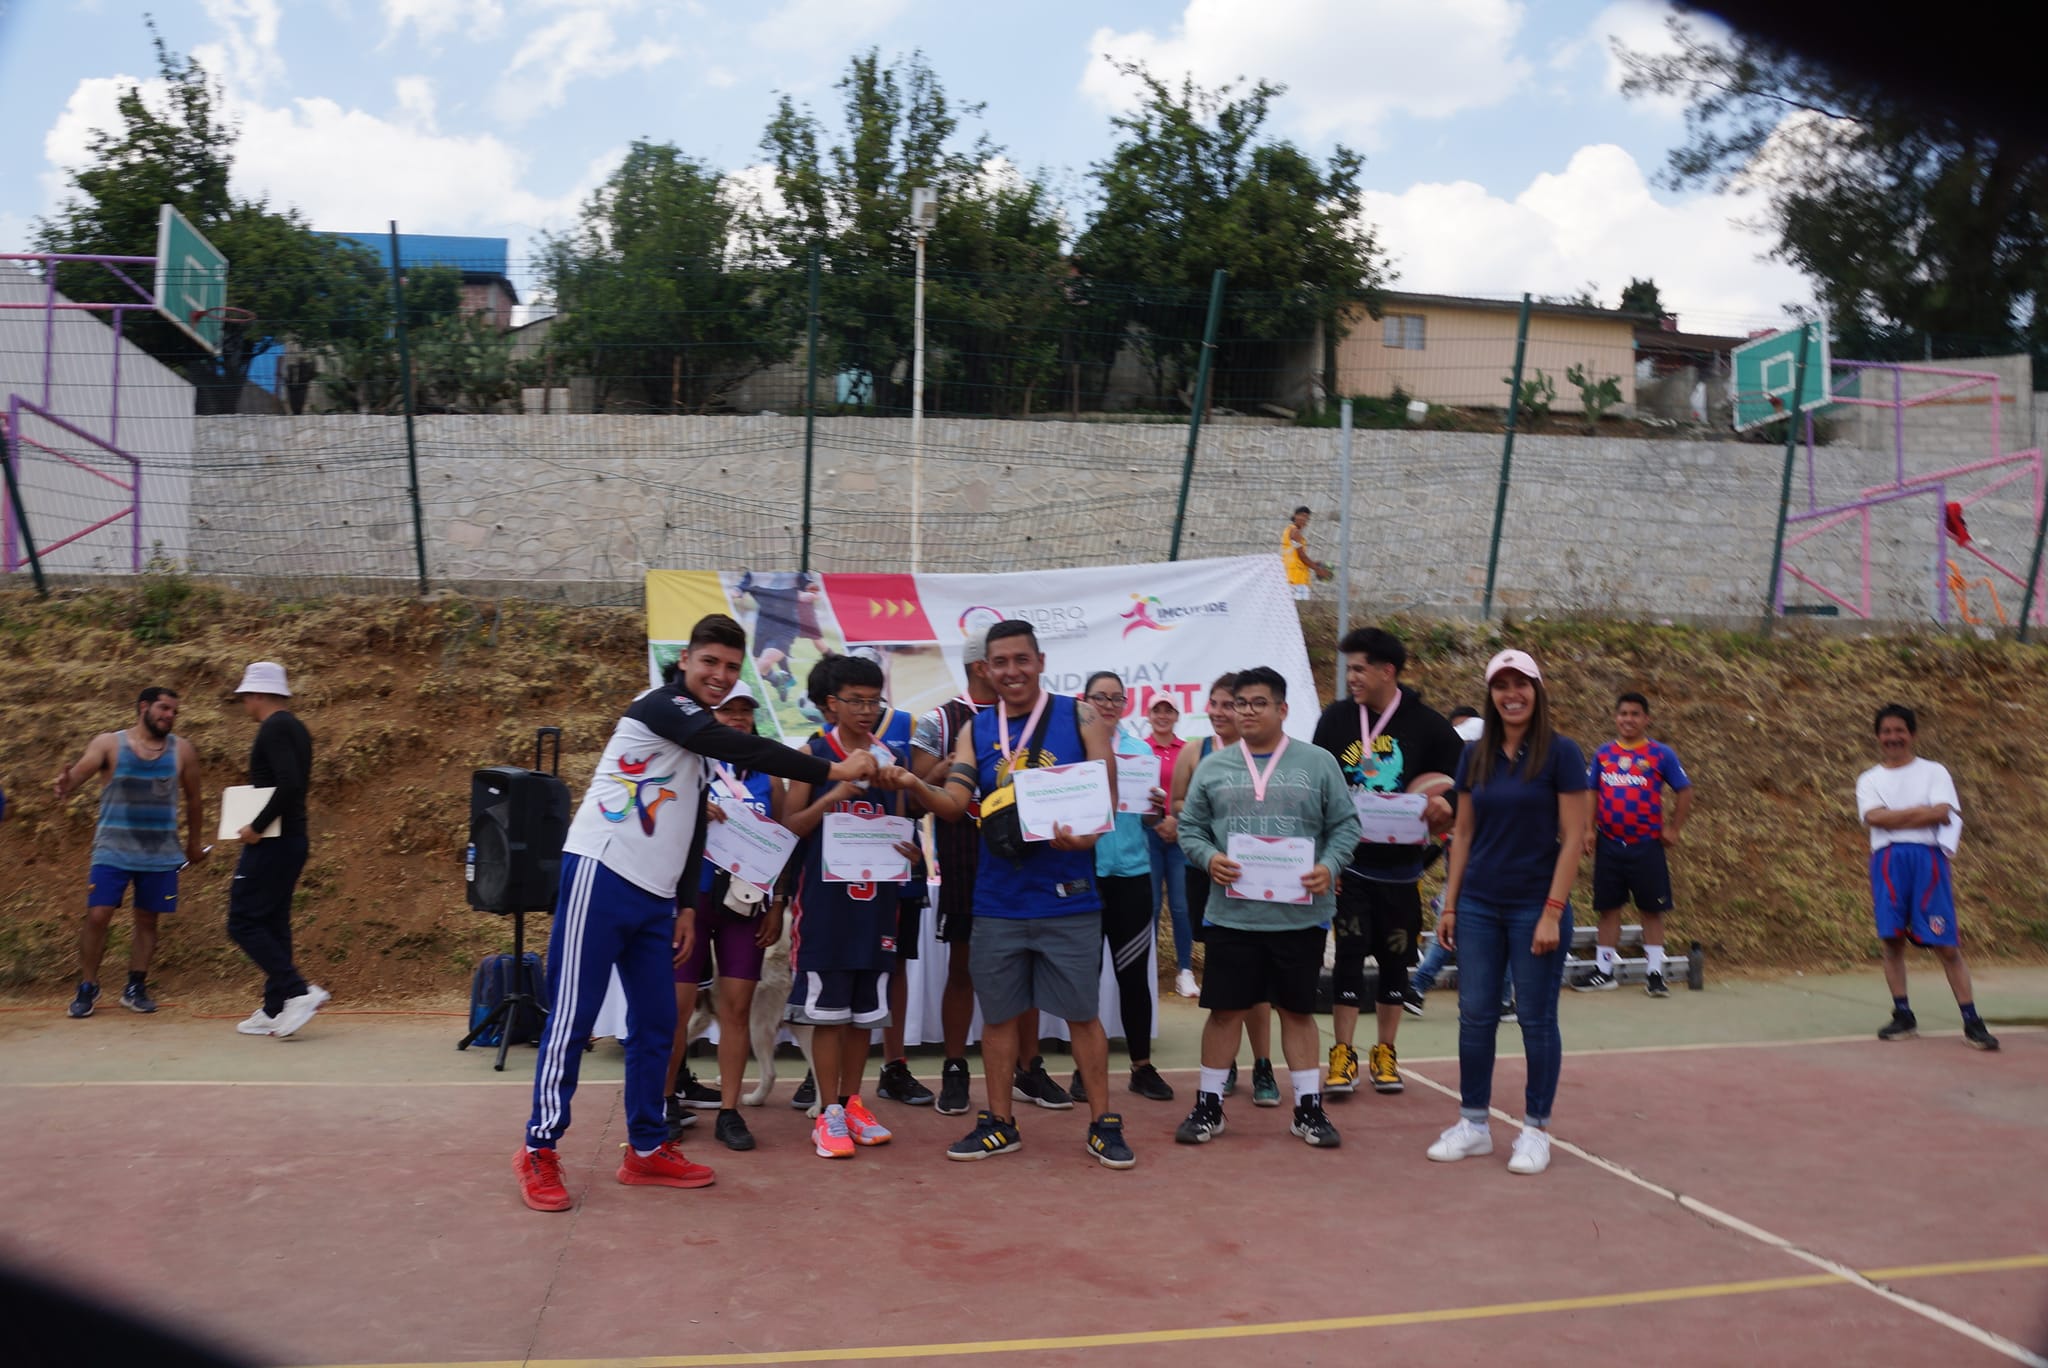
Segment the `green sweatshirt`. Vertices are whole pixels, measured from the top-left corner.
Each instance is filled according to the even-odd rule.
[[[1179,845],[1192,866],[1206,871],[1213,856],[1226,853],[1230,834],[1303,837],[1315,842],[1317,863],[1337,875],[1359,841],[1359,823],[1337,759],[1321,748],[1296,740],[1287,746],[1271,776],[1263,803],[1257,800],[1242,751],[1235,745],[1213,752],[1201,762],[1192,779],[1179,821]],[[1302,905],[1229,898],[1220,887],[1212,885],[1205,921],[1234,929],[1257,931],[1297,930],[1327,924],[1335,913],[1335,894],[1327,892]],[[1256,757],[1262,769],[1269,757]]]

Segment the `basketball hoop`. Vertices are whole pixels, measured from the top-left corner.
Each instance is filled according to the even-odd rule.
[[[209,318],[217,319],[224,324],[236,324],[245,325],[255,321],[256,315],[252,310],[234,306],[222,306],[213,308],[192,310],[188,316],[195,327],[201,320]]]

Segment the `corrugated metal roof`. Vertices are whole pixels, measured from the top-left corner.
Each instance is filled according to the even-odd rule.
[[[507,276],[509,265],[509,240],[500,238],[400,233],[398,237],[400,255],[406,267],[448,266],[467,274]],[[382,232],[330,232],[316,234],[323,237],[352,242],[371,250],[387,269],[391,264],[390,235]]]

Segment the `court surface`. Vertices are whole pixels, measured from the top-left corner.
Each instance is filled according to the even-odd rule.
[[[768,1107],[746,1113],[762,1146],[735,1156],[693,1130],[684,1147],[719,1171],[716,1187],[692,1192],[620,1187],[612,1178],[623,1137],[616,1045],[592,1053],[564,1157],[577,1210],[543,1215],[520,1205],[509,1168],[526,1111],[530,1048],[499,1076],[485,1053],[456,1054],[450,1018],[325,1016],[294,1041],[249,1040],[186,1012],[62,1021],[61,1006],[0,1015],[0,1094],[10,1121],[12,1198],[0,1215],[0,1254],[236,1346],[258,1361],[302,1365],[663,1365],[908,1361],[1043,1364],[1441,1363],[2048,1364],[2048,1030],[2005,1024],[1998,1055],[1966,1049],[1948,1008],[1920,993],[1923,1038],[1889,1045],[1871,1038],[1884,1006],[1874,977],[1728,984],[1654,1004],[1635,992],[1565,1000],[1566,1063],[1550,1172],[1523,1179],[1504,1170],[1513,1128],[1496,1117],[1494,1156],[1438,1166],[1422,1152],[1455,1114],[1454,1012],[1446,1001],[1403,1030],[1406,1093],[1333,1103],[1343,1148],[1314,1152],[1287,1134],[1288,1112],[1230,1100],[1228,1133],[1203,1148],[1170,1143],[1193,1089],[1193,1072],[1168,1069],[1181,1101],[1151,1104],[1118,1090],[1138,1168],[1107,1172],[1083,1152],[1084,1113],[1022,1110],[1023,1151],[972,1165],[942,1159],[968,1119],[877,1103],[897,1140],[836,1164],[813,1156],[786,1077]],[[2048,1017],[2048,971],[1984,973],[1979,995],[1992,1022]],[[1164,1003],[1159,1064],[1192,1064],[1197,1011]],[[1506,1027],[1493,1103],[1518,1113],[1522,1068]]]

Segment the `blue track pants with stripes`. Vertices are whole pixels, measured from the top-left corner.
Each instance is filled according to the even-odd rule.
[[[591,857],[564,854],[561,887],[548,954],[549,1016],[539,1051],[527,1145],[552,1149],[571,1124],[570,1108],[585,1047],[608,988],[611,969],[618,968],[628,1007],[624,1100],[629,1140],[637,1151],[652,1151],[666,1140],[664,1109],[667,1064],[677,1025],[673,969],[674,901],[645,891]]]

